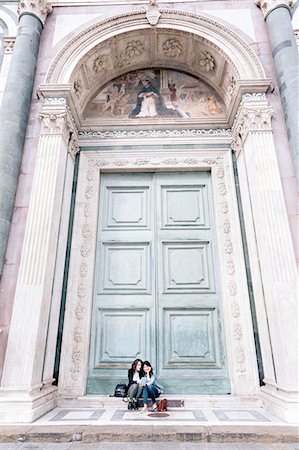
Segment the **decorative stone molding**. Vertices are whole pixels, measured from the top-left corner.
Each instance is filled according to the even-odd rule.
[[[4,54],[12,54],[13,52],[15,42],[16,38],[14,37],[5,37],[4,36],[3,41]]]
[[[29,13],[34,15],[38,17],[44,26],[47,17],[52,11],[53,7],[52,9],[51,3],[46,0],[20,0],[19,4],[18,5],[18,13],[20,16],[25,13]]]
[[[293,0],[255,0],[256,5],[261,8],[262,11],[265,19],[269,12],[278,7],[283,6],[288,8],[292,6],[293,2]]]
[[[47,105],[66,105],[67,103],[66,98],[60,97],[62,98],[49,97],[51,98],[45,98],[45,100],[44,104]]]
[[[200,129],[160,130],[153,129],[151,130],[132,130],[126,131],[118,130],[96,131],[81,131],[78,133],[80,137],[97,138],[116,138],[139,137],[182,137],[205,136],[231,136],[231,129]]]
[[[163,23],[164,27],[172,23],[184,30],[196,35],[197,39],[201,39],[208,44],[222,55],[242,78],[248,80],[254,80],[265,79],[265,72],[258,58],[247,43],[237,34],[232,30],[221,23],[211,18],[183,11],[169,10],[160,10],[161,15],[159,22]],[[70,82],[71,73],[70,70],[83,58],[86,53],[86,40],[91,43],[94,42],[94,46],[99,45],[99,35],[102,43],[105,39],[105,35],[110,36],[115,31],[119,32],[122,28],[128,32],[139,28],[143,30],[145,26],[149,26],[145,11],[135,11],[121,14],[95,23],[86,28],[68,41],[55,57],[46,77],[46,83],[53,83],[57,82],[66,83]],[[206,36],[211,36],[212,40],[208,40]]]

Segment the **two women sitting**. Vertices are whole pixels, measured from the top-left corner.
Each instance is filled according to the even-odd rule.
[[[162,392],[163,394],[163,387],[157,382],[157,378],[149,361],[142,362],[140,359],[136,359],[133,363],[131,367],[128,372],[129,385],[128,390],[128,394],[129,400],[128,409],[138,409],[138,399],[142,394],[144,405],[141,411],[141,413],[147,412],[149,408],[149,399],[152,399],[152,411],[155,411],[157,408],[156,397],[157,399]]]

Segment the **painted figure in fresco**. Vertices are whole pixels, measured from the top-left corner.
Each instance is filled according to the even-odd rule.
[[[141,91],[137,94],[137,102],[135,107],[129,117],[131,118],[164,116],[175,116],[177,115],[176,111],[167,108],[165,104],[162,96],[157,88],[153,86],[149,78],[141,80],[142,87]]]
[[[128,95],[126,95],[125,81],[121,79],[121,84],[119,89],[119,86],[115,84],[111,87],[109,87],[106,96],[106,101],[103,107],[102,112],[106,111],[111,110],[111,115],[114,116],[119,114],[125,114],[125,110],[127,103],[128,99]]]
[[[172,81],[170,82],[169,80],[168,87],[170,91],[170,100],[173,105],[173,106],[177,106],[177,93],[176,84]]]

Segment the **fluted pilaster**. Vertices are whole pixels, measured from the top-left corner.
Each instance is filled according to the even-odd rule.
[[[53,281],[56,259],[67,158],[73,131],[70,124],[66,107],[59,107],[56,111],[50,108],[44,109],[40,116],[41,122],[41,132],[38,149],[31,196],[15,297],[14,306],[3,374],[2,387],[29,387],[41,384],[47,335],[49,316],[52,298]]]
[[[297,340],[298,332],[298,312],[296,300],[296,286],[297,280],[296,263],[278,165],[275,150],[271,125],[272,110],[263,96],[248,95],[244,96],[234,128],[234,141],[233,145],[238,155],[242,152],[244,160],[245,170],[249,192],[251,211],[253,221],[257,251],[257,260],[251,261],[251,266],[259,265],[262,284],[262,290],[257,286],[255,291],[260,293],[255,298],[256,303],[264,303],[268,326],[268,342],[262,343],[262,353],[271,346],[274,369],[274,382],[272,373],[265,372],[265,383],[285,392],[292,393],[298,391],[298,352]],[[258,317],[259,324],[265,323],[264,318]],[[261,307],[257,304],[257,311],[261,311]],[[264,332],[261,336],[266,339]],[[249,223],[246,228],[251,228]]]

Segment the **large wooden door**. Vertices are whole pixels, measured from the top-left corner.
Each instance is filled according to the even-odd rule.
[[[101,179],[94,303],[92,323],[89,374],[87,388],[88,393],[111,393],[116,383],[126,379],[127,370],[134,359],[138,358],[151,360],[167,393],[195,393],[217,394],[230,392],[227,375],[218,278],[217,252],[213,216],[210,174],[198,172],[171,173],[103,174]]]

